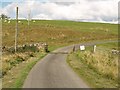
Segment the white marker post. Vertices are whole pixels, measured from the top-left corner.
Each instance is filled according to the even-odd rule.
[[[93,53],[97,52],[96,51],[96,45],[94,45],[93,48]]]
[[[83,45],[81,45],[80,48],[81,51],[84,51],[85,50],[85,46]]]

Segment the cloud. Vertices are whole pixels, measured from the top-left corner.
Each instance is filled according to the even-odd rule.
[[[88,0],[70,0],[67,2],[68,0],[47,0],[46,3],[42,3],[38,1],[32,0],[33,1],[27,0],[26,0],[23,2],[18,4],[19,8],[19,18],[26,18],[28,17],[28,13],[31,13],[31,18],[36,19],[50,19],[48,20],[57,19],[69,20],[82,21],[89,21],[106,22],[112,22],[114,20],[115,23],[118,19],[118,0],[92,0],[91,2]],[[15,8],[17,4],[13,2],[2,9],[2,12],[7,15],[13,18],[15,18]]]

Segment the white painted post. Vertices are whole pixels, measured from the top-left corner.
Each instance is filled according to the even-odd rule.
[[[96,45],[94,45],[93,47],[93,51],[95,54],[96,50]]]

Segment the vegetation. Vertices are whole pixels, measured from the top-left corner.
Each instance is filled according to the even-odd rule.
[[[11,54],[7,55],[9,54],[5,55],[3,55],[3,62],[2,63],[4,67],[2,68],[2,72],[3,76],[7,74],[7,72],[20,63],[24,62],[22,61],[27,61],[30,56],[33,56],[34,58],[34,53],[26,52],[28,53],[23,53]]]
[[[18,44],[20,45],[28,43],[44,42],[48,43],[49,46],[61,46],[73,44],[88,41],[100,40],[117,39],[118,37],[118,26],[113,24],[107,24],[97,23],[93,23],[77,22],[69,21],[45,20],[40,20],[42,21],[36,20],[36,22],[31,21],[30,24],[29,28],[28,29],[27,21],[21,20],[20,24],[19,22],[18,40]],[[3,40],[3,46],[14,46],[14,42],[15,26],[16,25],[14,20],[12,20],[11,23],[7,23],[3,22],[3,26],[2,28],[3,32],[2,36]]]
[[[2,82],[3,86],[1,87],[8,88],[21,88],[24,83],[25,80],[29,72],[36,63],[47,54],[43,52],[44,53],[38,52],[37,53],[33,53],[34,56],[30,57],[31,56],[27,56],[31,54],[24,54],[26,53],[22,54],[23,53],[17,54],[17,57],[19,55],[19,57],[24,58],[24,57],[27,59],[23,59],[25,60],[21,62],[23,63],[15,64],[15,63],[16,62],[19,62],[17,60],[15,61],[16,60],[14,59],[9,61],[14,63],[12,66],[11,64],[10,66],[13,67],[14,67],[7,71],[5,76],[4,77]],[[4,70],[5,67],[6,69],[6,66],[7,66],[8,68],[9,69],[9,65],[6,64],[9,64],[7,63],[5,64],[7,65],[2,68]],[[18,57],[17,59],[19,59]],[[4,72],[6,71],[3,71]]]
[[[118,26],[113,24],[92,23],[82,22],[65,21],[61,20],[40,20],[30,21],[30,26],[28,26],[27,21],[23,20],[19,20],[18,35],[18,40],[17,44],[18,46],[23,45],[38,43],[47,43],[50,51],[63,46],[85,42],[99,40],[110,40],[117,39],[118,37]],[[29,50],[28,48],[24,49],[20,49],[21,52],[17,52],[17,54],[11,53],[3,53],[3,61],[2,59],[3,67],[3,75],[5,75],[3,78],[3,87],[20,87],[23,83],[24,80],[28,73],[26,74],[25,72],[29,71],[32,67],[38,60],[37,58],[39,57],[37,54],[43,55],[42,52],[34,52],[37,50],[34,48],[31,49],[33,50]],[[15,31],[16,21],[14,20],[8,21],[3,19],[2,22],[2,46],[9,47],[14,47],[15,35]],[[36,60],[34,61],[29,61],[30,58],[34,58]],[[24,64],[23,62],[28,62],[29,70],[26,66],[28,65],[26,63]],[[17,68],[18,67],[17,71],[15,68]],[[18,73],[15,72],[18,71]],[[19,73],[23,72],[22,73],[22,74]],[[23,77],[23,79],[20,78]],[[11,73],[12,71],[12,75]]]
[[[0,18],[4,20],[5,19],[9,19],[11,17],[6,16],[8,15],[2,14],[1,13]]]
[[[91,47],[92,46],[87,47],[87,50],[85,51],[78,51],[69,55],[68,58],[67,62],[68,62],[71,67],[82,77],[84,78],[86,82],[90,84],[92,87],[101,88],[113,88],[118,87],[118,80],[119,82],[118,77],[118,54],[113,54],[111,50],[114,48],[116,48],[117,50],[118,44],[119,43],[109,43],[107,44],[99,45],[97,46],[97,50],[94,54]]]

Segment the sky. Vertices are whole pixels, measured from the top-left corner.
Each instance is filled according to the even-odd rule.
[[[2,14],[2,13],[12,18],[15,18],[16,7],[18,6],[19,8],[19,18],[22,19],[28,19],[28,15],[30,12],[30,17],[31,19],[35,19],[54,20],[69,20],[76,21],[95,22],[112,23],[117,23],[118,21],[118,4],[119,0],[1,0],[0,3],[0,14]]]

